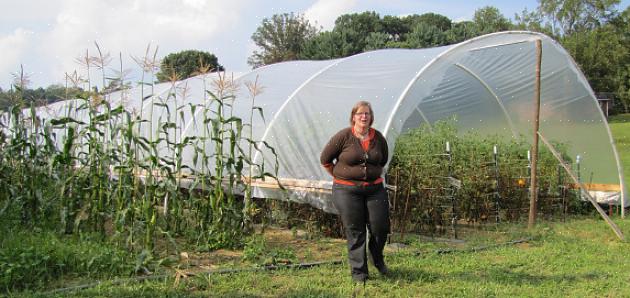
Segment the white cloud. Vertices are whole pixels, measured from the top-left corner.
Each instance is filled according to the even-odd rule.
[[[106,51],[111,51],[112,56],[118,56],[118,52],[122,52],[125,57],[131,54],[143,55],[148,43],[160,46],[159,57],[176,50],[206,47],[221,34],[229,34],[228,29],[239,21],[238,11],[247,3],[243,0],[222,1],[218,0],[198,0],[136,0],[124,1],[108,0],[98,1],[64,0],[50,31],[44,34],[43,43],[46,45],[39,55],[49,56],[50,67],[43,72],[54,73],[58,81],[66,73],[79,67],[73,59],[84,54],[87,48],[92,53],[96,52],[94,45],[95,40]]]
[[[27,23],[35,21],[39,21],[50,18],[50,15],[55,13],[58,9],[57,1],[43,0],[22,0],[18,1],[2,1],[2,22],[8,23],[13,22]]]
[[[10,76],[10,73],[15,73],[18,69],[21,62],[23,52],[26,50],[29,45],[33,32],[21,28],[16,29],[10,34],[6,36],[0,36],[0,52],[2,56],[0,60],[0,73],[4,78]]]
[[[312,23],[323,27],[323,30],[331,30],[334,26],[335,19],[339,16],[351,12],[358,2],[357,0],[318,0],[304,12],[305,17]]]
[[[3,0],[12,4],[3,6],[0,22],[0,86],[5,89],[10,82],[11,72],[15,72],[22,62],[26,71],[32,74],[33,87],[46,86],[53,83],[63,82],[63,74],[78,68],[73,59],[89,50],[91,54],[95,53],[94,41],[98,41],[102,48],[116,58],[122,52],[124,68],[137,68],[128,56],[143,56],[148,43],[159,46],[158,57],[177,51],[195,49],[213,52],[219,58],[219,62],[229,70],[240,71],[247,69],[246,60],[255,47],[249,38],[263,19],[277,13],[294,12],[303,12],[308,20],[327,31],[333,28],[335,19],[342,14],[366,11],[375,11],[382,15],[398,15],[431,12],[443,14],[457,21],[471,18],[473,9],[489,2],[479,1],[459,1],[457,5],[452,1],[404,0],[154,0],[25,0],[15,1]],[[534,0],[523,0],[527,3],[534,3]],[[504,15],[512,15],[506,11]]]

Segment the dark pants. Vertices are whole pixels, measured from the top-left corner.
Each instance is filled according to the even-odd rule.
[[[378,266],[384,264],[383,251],[390,230],[389,209],[389,205],[387,193],[382,184],[366,186],[354,186],[335,184],[333,186],[333,202],[341,217],[345,230],[347,241],[349,262],[351,267],[351,274],[354,279],[362,280],[368,277],[368,271],[366,249],[366,226],[369,233],[369,250],[375,265]]]

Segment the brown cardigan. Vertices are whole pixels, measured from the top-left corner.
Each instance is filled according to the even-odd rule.
[[[320,160],[321,164],[325,167],[333,166],[333,174],[335,178],[352,181],[369,182],[378,179],[381,175],[388,158],[388,149],[386,140],[381,133],[374,129],[374,136],[369,145],[367,152],[362,147],[360,139],[354,136],[351,127],[341,130],[332,137],[326,145],[321,153]],[[367,153],[367,161],[365,159]]]

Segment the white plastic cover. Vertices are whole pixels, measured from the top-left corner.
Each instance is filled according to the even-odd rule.
[[[591,184],[618,185],[620,191],[603,193],[606,201],[623,193],[624,188],[621,167],[608,126],[588,83],[572,59],[560,45],[545,35],[529,32],[502,32],[482,36],[456,45],[424,49],[391,49],[372,51],[341,59],[322,61],[293,61],[266,66],[234,78],[239,88],[234,103],[234,115],[246,120],[250,117],[252,103],[244,84],[257,80],[264,90],[255,100],[255,105],[264,107],[264,120],[255,116],[252,134],[255,140],[267,142],[275,148],[280,164],[278,178],[289,186],[289,196],[293,199],[309,203],[327,211],[334,211],[328,199],[332,180],[319,163],[319,155],[326,142],[337,131],[349,125],[351,107],[359,100],[371,101],[375,114],[374,127],[386,135],[391,153],[399,135],[422,124],[456,116],[460,131],[474,130],[482,134],[499,134],[508,137],[524,136],[531,141],[533,136],[535,65],[535,40],[542,39],[542,59],[540,132],[546,139],[567,144],[571,156],[581,155],[581,173]],[[151,94],[148,90],[141,91],[140,87],[128,91],[111,94],[108,99],[113,103],[124,102],[126,107],[138,111],[142,108],[145,120],[151,115],[155,127],[143,129],[143,134],[155,133],[158,126],[167,116],[165,107],[151,107],[151,102],[161,102],[172,110],[176,105],[203,104],[205,96],[204,89],[213,90],[214,75],[191,78],[174,84],[157,84],[153,93],[155,97],[142,100],[141,94]],[[199,111],[194,116],[189,109],[184,109],[177,138],[202,135]],[[287,195],[274,188],[257,187],[255,195],[268,197]],[[274,157],[269,153],[256,155],[256,160],[274,164]],[[57,103],[51,109],[60,114],[68,105]],[[191,151],[186,151],[185,162],[192,166]],[[53,115],[41,109],[41,114]]]

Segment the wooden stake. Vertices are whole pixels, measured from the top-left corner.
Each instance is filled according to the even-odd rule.
[[[541,139],[546,146],[559,161],[560,161],[561,165],[576,185],[579,185],[582,192],[596,209],[598,212],[604,219],[613,230],[620,240],[626,240],[622,232],[617,226],[609,217],[606,213],[599,205],[596,201],[590,194],[585,184],[580,182],[577,177],[571,170],[564,161],[561,156],[552,146],[545,137],[541,134],[539,134]]]
[[[532,149],[530,192],[530,206],[529,213],[528,228],[533,228],[536,222],[537,204],[537,174],[538,152],[538,143],[539,121],[540,117],[541,77],[542,44],[540,39],[535,41],[536,51],[535,85],[535,93],[534,98],[535,102],[534,133],[534,137]]]
[[[401,241],[404,241],[407,225],[406,221],[407,219],[407,214],[410,196],[413,181],[415,172],[415,164],[416,166],[415,159],[412,163],[411,169],[411,173],[408,188],[405,204],[402,219],[402,228]]]

